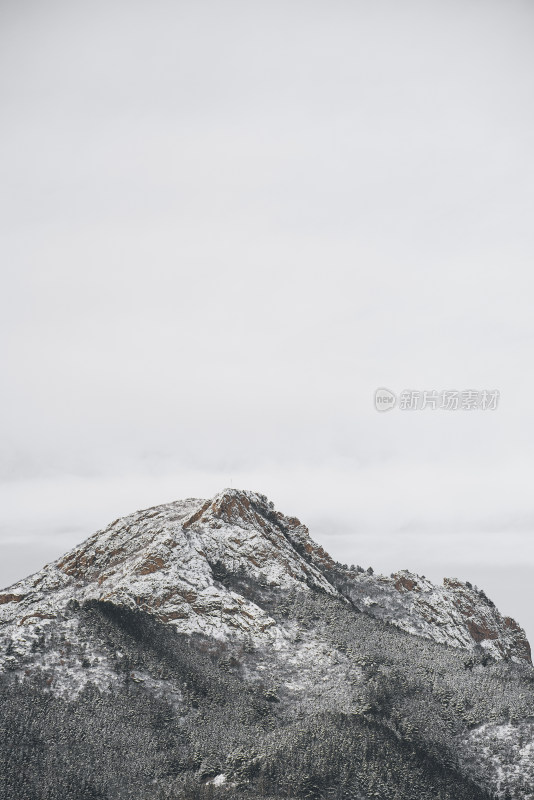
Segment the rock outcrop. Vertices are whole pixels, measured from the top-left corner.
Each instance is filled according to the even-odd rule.
[[[220,571],[245,577],[285,591],[296,587],[303,591],[318,591],[343,598],[357,609],[412,633],[447,645],[470,649],[480,644],[492,658],[530,662],[530,648],[524,632],[514,620],[502,616],[484,594],[454,579],[445,579],[443,586],[435,586],[425,578],[403,571],[389,577],[348,570],[337,564],[310,536],[307,528],[296,518],[283,515],[260,493],[227,489],[210,500],[187,499],[144,510],[118,520],[36,574],[12,586],[0,596],[0,631],[5,635],[9,629],[20,644],[30,646],[35,634],[34,627],[54,618],[69,601],[101,600],[145,611],[185,633],[195,632],[223,638],[234,635],[277,636],[275,623],[263,609],[220,581]]]

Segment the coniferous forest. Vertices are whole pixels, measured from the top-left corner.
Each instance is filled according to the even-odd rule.
[[[416,637],[360,613],[321,592],[284,592],[263,584],[255,597],[271,615],[298,627],[297,639],[320,638],[339,661],[339,677],[324,679],[321,686],[307,680],[305,669],[255,647],[253,640],[219,641],[198,635],[181,635],[142,611],[128,610],[106,602],[70,603],[63,616],[77,620],[78,636],[72,643],[62,626],[45,626],[31,656],[42,659],[40,671],[24,676],[16,659],[1,681],[0,796],[3,800],[156,800],[218,798],[232,800],[288,798],[378,800],[487,800],[531,797],[533,774],[527,770],[517,776],[512,789],[496,795],[487,766],[482,771],[472,733],[488,721],[517,728],[534,715],[534,672],[530,666],[494,661],[480,648],[470,653]],[[49,691],[55,676],[46,667],[46,652],[58,651],[64,664],[80,664],[87,676],[96,675],[103,656],[113,665],[113,688],[104,690],[90,680],[75,698]],[[234,577],[243,592],[254,590],[242,577]],[[496,751],[509,745],[504,740],[495,742]]]

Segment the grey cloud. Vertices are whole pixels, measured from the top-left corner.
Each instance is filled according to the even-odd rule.
[[[51,553],[125,512],[185,495],[211,495],[232,480],[270,494],[281,507],[310,521],[341,556],[353,549],[341,532],[357,530],[361,561],[391,564],[386,552],[429,574],[463,535],[468,545],[454,552],[457,571],[476,563],[481,532],[490,538],[478,560],[487,574],[502,565],[505,586],[514,583],[506,537],[511,535],[525,565],[534,566],[530,536],[534,382],[532,376],[532,193],[533,89],[532,5],[521,2],[290,3],[116,2],[3,3],[0,13],[0,65],[3,273],[0,326],[4,349],[0,461],[3,545],[14,555],[4,581],[30,569],[29,540]],[[382,384],[392,389],[500,388],[503,401],[495,414],[375,414],[372,393]],[[533,605],[525,581],[524,608]]]

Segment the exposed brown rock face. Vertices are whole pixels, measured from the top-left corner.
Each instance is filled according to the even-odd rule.
[[[466,585],[454,578],[444,577],[443,582],[444,586],[453,589],[463,589]]]
[[[396,578],[394,585],[397,591],[413,591],[417,586],[416,581],[401,575]]]
[[[522,629],[514,619],[510,617],[504,617],[504,623],[507,628],[509,628],[514,631],[521,631]]]
[[[493,642],[493,648],[504,658],[531,662],[531,649],[525,634],[519,625],[510,617],[503,617],[483,592],[479,592],[471,586],[454,579],[445,579],[444,584],[452,593],[452,599],[455,606],[462,618],[472,640],[478,644],[486,642]]]
[[[21,601],[25,598],[25,595],[9,594],[0,594],[0,605],[13,602],[17,603]]]
[[[176,611],[165,613],[159,613],[157,616],[160,621],[165,622],[169,622],[178,620],[183,619],[187,619],[188,615],[187,611]]]
[[[305,554],[308,559],[321,570],[331,570],[335,568],[336,564],[328,553],[310,537],[308,528],[295,517],[285,517],[279,512],[276,513],[285,528],[285,534],[295,547]]]
[[[184,528],[197,524],[204,524],[217,529],[221,524],[232,525],[243,528],[253,527],[263,532],[272,539],[272,522],[276,519],[276,515],[265,497],[251,493],[247,493],[227,490],[206,503],[193,515],[184,522]]]
[[[94,555],[87,555],[82,552],[73,554],[58,563],[58,568],[62,570],[67,575],[77,578],[83,578],[85,575],[89,567],[95,562],[96,556]]]
[[[166,565],[164,561],[161,557],[155,556],[149,556],[145,562],[137,569],[137,575],[144,575],[151,574],[159,570],[163,569]]]
[[[466,623],[469,631],[474,641],[478,643],[487,640],[494,640],[498,638],[498,632],[489,628],[489,627],[483,624],[478,624],[469,618]]]
[[[211,501],[208,500],[193,514],[189,517],[183,522],[183,528],[186,529],[192,525],[200,520],[205,512],[210,507]]]

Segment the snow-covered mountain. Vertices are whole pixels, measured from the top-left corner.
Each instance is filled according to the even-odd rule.
[[[187,499],[140,511],[116,521],[38,573],[10,587],[0,594],[0,625],[23,645],[32,641],[33,629],[55,618],[69,601],[101,600],[149,612],[184,633],[198,632],[219,638],[241,633],[265,639],[276,638],[275,623],[260,607],[217,581],[217,568],[247,576],[282,589],[318,590],[344,599],[358,609],[410,632],[453,647],[473,648],[478,643],[493,657],[530,662],[530,648],[524,632],[512,618],[502,616],[487,596],[466,584],[446,577],[443,586],[436,586],[422,577],[403,571],[388,577],[350,569],[336,563],[310,536],[307,528],[294,517],[283,516],[263,494],[227,489],[210,500]]]
[[[53,702],[56,735],[65,740],[71,706],[81,720],[80,742],[89,740],[86,716],[113,713],[113,720],[127,712],[138,715],[137,727],[158,752],[165,733],[156,733],[151,715],[157,704],[185,753],[176,774],[157,769],[149,790],[144,770],[138,777],[138,794],[129,794],[115,774],[102,775],[94,797],[204,797],[203,791],[234,797],[322,797],[329,785],[332,797],[473,800],[486,797],[534,799],[534,677],[528,641],[518,623],[500,613],[482,591],[449,577],[439,586],[404,570],[387,577],[334,562],[297,518],[283,515],[260,493],[227,489],[210,500],[187,499],[140,511],[116,521],[56,561],[0,593],[0,691],[31,708]],[[342,736],[335,757],[322,751],[316,757],[322,766],[314,788],[290,790],[284,781],[304,781],[301,761],[307,751],[299,730],[316,741]],[[23,794],[16,768],[6,772],[6,800],[17,786],[17,800],[65,796],[55,776],[46,790],[34,787]],[[92,780],[91,765],[78,769],[70,752],[68,784]],[[25,752],[36,752],[33,711],[29,711],[29,729],[19,733]],[[368,754],[347,772],[342,756],[357,745]],[[16,708],[6,724],[4,749],[11,751],[9,726],[18,726]],[[133,770],[133,746],[125,735],[123,757]],[[262,741],[262,752],[244,746],[251,737]],[[102,717],[99,725],[107,731],[120,723]],[[338,771],[331,776],[326,765],[334,758]],[[98,698],[104,698],[112,711],[105,712]],[[210,767],[196,763],[196,751]]]

